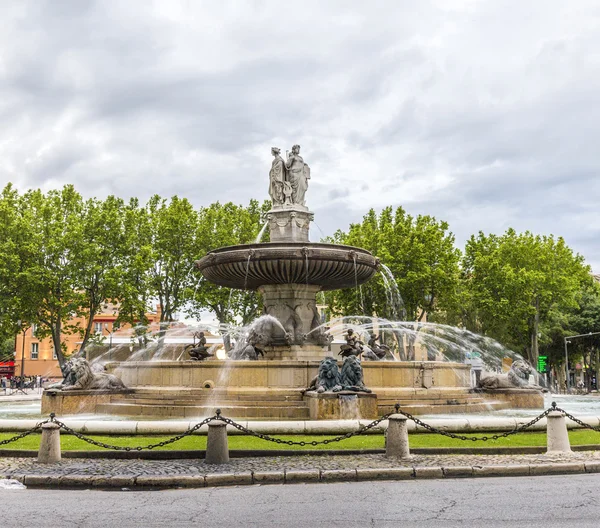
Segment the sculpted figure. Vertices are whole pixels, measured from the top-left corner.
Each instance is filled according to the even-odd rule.
[[[269,194],[271,198],[273,206],[280,206],[285,203],[286,197],[284,190],[287,191],[288,200],[291,199],[291,187],[286,178],[286,165],[280,154],[280,149],[276,147],[272,147],[271,152],[274,157],[269,175],[270,179]]]
[[[360,356],[364,351],[363,347],[364,343],[358,339],[357,335],[352,329],[348,329],[345,337],[346,341],[346,344],[341,346],[338,354],[345,358],[352,356]]]
[[[213,356],[206,346],[207,341],[206,340],[204,332],[201,331],[194,335],[194,342],[198,337],[198,343],[186,345],[185,350],[189,350],[189,354],[191,359],[201,361]]]
[[[67,362],[63,368],[64,378],[62,382],[51,385],[48,389],[73,390],[121,390],[126,388],[122,381],[114,375],[102,372],[98,373],[93,372],[87,360],[79,357],[74,357]]]
[[[308,179],[310,179],[310,169],[303,159],[300,155],[300,145],[294,145],[291,152],[289,152],[285,164],[287,171],[287,179],[291,187],[291,203],[305,206],[305,195],[308,185]]]
[[[344,361],[340,375],[340,383],[343,390],[358,392],[372,393],[364,384],[362,366],[357,356],[349,356]]]
[[[478,386],[482,389],[506,389],[515,388],[537,390],[545,390],[541,386],[529,383],[529,376],[532,372],[532,369],[528,363],[523,360],[516,360],[512,363],[510,371],[506,374],[498,374],[483,376],[480,380]]]
[[[368,346],[371,352],[372,353],[368,355],[365,353],[364,357],[368,359],[375,360],[380,360],[385,358],[387,354],[391,352],[388,346],[383,344],[378,343],[379,337],[375,333],[371,333],[369,337]]]
[[[254,345],[248,343],[238,348],[236,347],[231,351],[230,355],[230,359],[241,360],[258,360],[259,355],[263,357],[265,356],[263,350]]]
[[[319,366],[318,375],[312,380],[308,390],[311,391],[315,391],[321,393],[328,391],[332,391],[336,392],[342,390],[340,383],[340,375],[337,360],[333,357],[328,356],[321,361]]]

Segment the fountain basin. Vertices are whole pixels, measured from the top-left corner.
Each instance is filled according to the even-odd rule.
[[[209,281],[221,286],[238,289],[255,290],[264,285],[285,284],[305,284],[320,287],[321,290],[331,290],[351,287],[367,282],[379,268],[379,260],[368,251],[350,246],[330,244],[285,242],[281,243],[250,244],[225,247],[212,251],[196,262],[196,266]]]
[[[201,362],[183,361],[128,362],[107,364],[107,369],[116,373],[134,392],[94,395],[66,390],[56,395],[42,394],[42,412],[59,411],[60,415],[80,412],[149,418],[192,419],[213,415],[218,406],[224,415],[235,419],[262,420],[292,420],[325,419],[347,417],[350,408],[344,400],[353,395],[334,393],[323,397],[306,391],[319,367],[319,361],[278,360],[238,361],[209,360]],[[356,414],[363,419],[394,412],[394,404],[399,403],[405,411],[417,414],[481,412],[486,410],[507,408],[509,403],[496,401],[470,391],[470,366],[458,363],[440,362],[423,363],[383,361],[363,363],[365,382],[373,392],[356,396]],[[223,367],[232,367],[227,376],[221,375]]]

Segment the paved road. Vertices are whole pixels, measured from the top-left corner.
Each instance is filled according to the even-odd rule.
[[[116,527],[121,528],[174,526],[178,528],[192,526],[215,527],[298,527],[305,528],[328,527],[422,527],[451,528],[542,527],[546,528],[575,526],[579,528],[598,527],[600,517],[600,473],[590,475],[449,480],[281,485],[133,492],[54,490],[0,490],[0,502],[3,506],[2,526],[12,527],[61,528]]]

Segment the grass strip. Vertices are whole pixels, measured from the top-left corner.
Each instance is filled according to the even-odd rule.
[[[302,447],[276,443],[249,436],[230,435],[229,440],[229,448],[236,450],[259,450],[280,449],[300,451],[304,449],[334,450],[379,449],[384,448],[384,435],[361,435],[324,445]],[[491,447],[546,446],[546,432],[533,433],[520,433],[496,440],[480,441],[462,441],[435,434],[413,434],[409,436],[410,447],[416,448],[421,447],[439,448],[444,447]],[[90,436],[97,441],[113,445],[134,447],[157,443],[168,439],[173,436]],[[168,445],[156,448],[162,450],[202,450],[206,448],[206,436],[193,435]],[[571,445],[600,444],[600,433],[587,430],[569,431]],[[103,448],[89,444],[71,435],[61,435],[61,446],[63,450],[98,450]],[[35,450],[39,449],[40,434],[34,434],[2,447],[12,449]],[[309,442],[314,440],[320,441],[326,438],[334,438],[334,436],[314,435],[276,435],[279,439]],[[13,437],[15,433],[0,433],[0,441]],[[473,436],[485,436],[485,432],[475,435],[465,434],[469,438]],[[487,436],[491,436],[495,433],[487,433]]]

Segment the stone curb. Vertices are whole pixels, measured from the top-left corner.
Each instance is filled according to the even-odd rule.
[[[201,420],[155,421],[142,421],[126,420],[120,421],[76,420],[66,416],[62,421],[71,428],[80,433],[98,435],[173,435],[180,434],[196,424]],[[308,420],[286,421],[251,421],[240,419],[238,423],[259,433],[275,435],[290,434],[311,435],[326,434],[337,435],[356,431],[360,428],[369,424],[371,420],[330,420],[314,421]],[[468,418],[429,418],[426,423],[442,430],[455,433],[496,433],[510,431],[527,422],[530,418],[490,417],[479,417],[473,416]],[[0,419],[0,432],[17,432],[29,430],[44,418],[32,419],[7,419]],[[529,428],[530,431],[546,431],[548,421],[544,418]],[[387,428],[387,421],[383,421],[377,426],[368,431],[367,434],[382,434]],[[426,429],[411,421],[407,424],[409,432],[428,433]],[[600,426],[600,416],[586,416],[583,420],[593,426]],[[228,434],[235,435],[244,434],[228,424],[227,430]],[[567,418],[566,423],[568,429],[578,429],[579,425]],[[209,427],[205,425],[193,434],[206,435]]]
[[[257,472],[249,471],[234,473],[214,473],[203,475],[155,475],[133,476],[79,475],[75,474],[65,475],[8,474],[0,475],[0,479],[14,479],[31,488],[63,488],[146,489],[193,488],[246,485],[372,481],[381,481],[494,477],[504,477],[600,473],[600,461],[588,462],[485,466],[457,466],[356,469],[330,470],[290,470]]]

